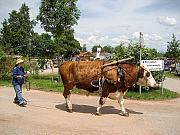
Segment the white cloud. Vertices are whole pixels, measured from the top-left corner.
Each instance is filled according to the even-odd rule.
[[[162,40],[162,37],[157,34],[150,34],[144,33],[143,35],[144,41],[158,41]],[[139,40],[140,32],[134,32],[132,35],[134,40]]]
[[[131,41],[135,41],[138,42],[139,40],[139,33],[141,32],[135,32],[129,35],[112,36],[104,35],[103,36],[100,32],[96,33],[98,32],[93,33],[91,32],[83,36],[81,35],[76,35],[76,39],[80,42],[81,46],[86,43],[88,50],[91,50],[92,46],[101,44],[99,45],[103,46],[106,45],[110,45],[114,47],[119,44],[121,43],[125,43],[125,45],[128,45]],[[144,40],[144,44],[148,46],[146,47],[151,47],[155,48],[157,47],[158,49],[162,46],[156,46],[158,45],[156,44],[162,45],[160,44],[164,41],[162,37],[159,35],[155,33],[151,34],[143,33]]]
[[[136,40],[139,39],[140,33],[141,32],[134,32],[132,35],[134,40],[135,38]]]
[[[180,31],[176,31],[178,32],[175,34],[180,35]]]
[[[102,36],[99,40],[103,42],[105,42],[109,41],[109,36],[105,35],[107,36]]]
[[[166,47],[167,41],[171,40],[172,34],[173,33],[177,34],[177,39],[180,39],[180,30],[179,32],[180,24],[178,23],[180,20],[179,12],[180,7],[177,11],[174,10],[166,9],[166,5],[162,5],[168,3],[161,1],[161,6],[167,10],[165,11],[159,10],[159,7],[155,11],[154,7],[148,9],[149,12],[138,12],[137,10],[141,8],[145,9],[150,6],[155,4],[157,0],[147,0],[149,1],[141,0],[125,0],[127,1],[119,0],[78,0],[78,7],[81,11],[81,16],[78,21],[78,25],[74,26],[75,30],[75,37],[80,41],[81,45],[86,44],[90,47],[97,44],[106,45],[108,44],[114,46],[118,43],[123,42],[127,43],[130,39],[137,42],[139,41],[139,31],[142,31],[144,34],[144,43],[150,46],[147,47],[155,47],[159,45],[159,50]],[[25,2],[29,6],[30,10],[30,15],[31,19],[35,19],[37,14],[39,10],[40,0],[0,0],[0,22],[4,21],[4,18],[8,19],[8,13],[12,11],[13,9],[17,10],[20,8],[21,4]],[[43,31],[38,24],[35,28],[35,32],[42,33]],[[176,26],[174,27],[170,27],[166,28],[159,26],[159,24],[167,26]],[[158,18],[154,17],[155,12]],[[163,42],[164,46],[160,43]]]
[[[162,37],[156,34],[152,34],[151,37],[151,39],[155,41],[159,41],[162,40]]]
[[[96,41],[96,37],[93,35],[92,35],[86,40],[91,41],[93,41],[91,42]]]
[[[115,37],[117,38],[113,38],[112,41],[117,43],[120,42],[119,38]]]
[[[92,33],[87,35],[83,38],[84,40],[85,42],[86,40],[86,44],[88,41],[88,44],[92,44],[95,45],[99,44],[103,45],[108,43],[109,41],[109,36],[105,35],[101,35],[99,32],[99,35],[96,31],[95,33]]]
[[[144,41],[161,41],[162,39],[162,37],[157,34],[144,34]]]
[[[121,36],[113,38],[112,39],[113,42],[118,43],[122,43],[120,42],[126,43],[130,43],[129,37],[128,37],[125,35],[121,35]]]
[[[175,26],[176,24],[176,19],[172,17],[165,16],[161,16],[160,17],[159,16],[157,20],[160,24],[164,25],[169,26]]]

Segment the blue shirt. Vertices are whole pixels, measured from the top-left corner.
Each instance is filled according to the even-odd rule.
[[[24,69],[21,67],[14,67],[12,71],[12,75],[13,79],[12,78],[12,83],[14,86],[17,85],[22,85],[24,82],[24,74],[25,76]],[[23,76],[21,77],[16,77],[18,76]]]

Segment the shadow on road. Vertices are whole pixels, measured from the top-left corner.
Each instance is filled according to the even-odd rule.
[[[88,105],[83,105],[73,104],[73,112],[84,113],[91,113],[91,114],[96,112],[96,107]],[[115,108],[112,106],[103,106],[101,110],[102,114],[118,114],[122,111]],[[58,104],[60,105],[55,105],[56,108],[61,110],[63,111],[67,111],[66,106],[66,104]],[[125,109],[131,114],[144,114],[141,112],[136,112],[136,111],[129,109]]]

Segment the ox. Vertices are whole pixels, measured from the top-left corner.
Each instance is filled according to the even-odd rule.
[[[104,105],[107,98],[110,93],[113,93],[118,92],[117,96],[116,96],[122,112],[120,113],[124,116],[129,116],[129,114],[124,107],[124,101],[123,97],[128,88],[133,86],[135,84],[146,86],[155,87],[156,83],[153,77],[147,67],[141,66],[136,66],[133,64],[124,63],[115,65],[108,66],[103,68],[103,73],[101,73],[101,69],[102,65],[106,64],[111,62],[95,61],[81,61],[79,62],[65,62],[60,66],[59,71],[60,74],[64,85],[64,90],[63,95],[66,101],[66,103],[67,111],[72,112],[72,105],[70,101],[70,91],[75,85],[76,87],[77,88],[86,90],[89,92],[99,91],[99,87],[95,87],[95,84],[99,84],[99,82],[104,85],[99,85],[97,86],[101,86],[101,92],[99,101],[99,105],[96,110],[96,115],[101,115],[100,110],[103,105]],[[119,68],[121,69],[120,74],[119,72]],[[100,79],[100,76],[104,76]]]

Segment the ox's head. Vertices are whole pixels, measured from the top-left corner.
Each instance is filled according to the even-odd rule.
[[[146,86],[155,87],[156,86],[156,82],[151,73],[147,66],[143,65],[141,65],[139,69],[138,80],[137,81],[137,85]]]

